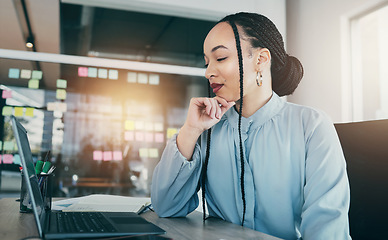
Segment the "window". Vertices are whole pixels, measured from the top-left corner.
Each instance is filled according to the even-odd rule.
[[[351,61],[351,93],[352,111],[351,117],[353,121],[360,121],[382,119],[388,118],[388,27],[388,6],[384,6],[354,18],[350,22],[350,35],[351,47],[350,51]]]

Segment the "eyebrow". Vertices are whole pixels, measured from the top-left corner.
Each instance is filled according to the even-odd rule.
[[[228,49],[228,48],[223,45],[219,45],[215,47],[211,50],[211,52],[215,52],[217,50],[221,48]]]
[[[217,45],[219,46],[215,46],[214,49],[213,47],[211,51],[212,53],[221,48],[224,49],[229,49],[223,45]],[[203,55],[206,56],[206,54]]]

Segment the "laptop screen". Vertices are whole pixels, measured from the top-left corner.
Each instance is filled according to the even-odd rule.
[[[14,116],[11,116],[12,122],[12,127],[15,138],[17,143],[18,149],[20,156],[23,169],[24,178],[25,184],[27,188],[27,194],[30,196],[26,196],[25,201],[28,201],[24,204],[31,207],[33,211],[37,223],[38,229],[40,236],[42,236],[42,222],[44,218],[45,209],[43,199],[39,188],[38,179],[36,175],[30,147],[27,135],[27,131],[25,129],[17,120]]]

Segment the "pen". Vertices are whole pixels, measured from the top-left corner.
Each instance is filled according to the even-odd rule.
[[[137,212],[138,216],[139,215],[143,213],[147,210],[150,209],[151,211],[151,203],[147,203],[143,205]]]
[[[50,150],[49,149],[45,156],[44,161],[45,162],[48,160],[50,152],[52,151]]]

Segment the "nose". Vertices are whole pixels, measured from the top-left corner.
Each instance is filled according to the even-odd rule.
[[[216,76],[216,72],[214,68],[215,67],[211,67],[213,66],[209,63],[206,69],[205,73],[205,77],[209,80],[214,77]]]

